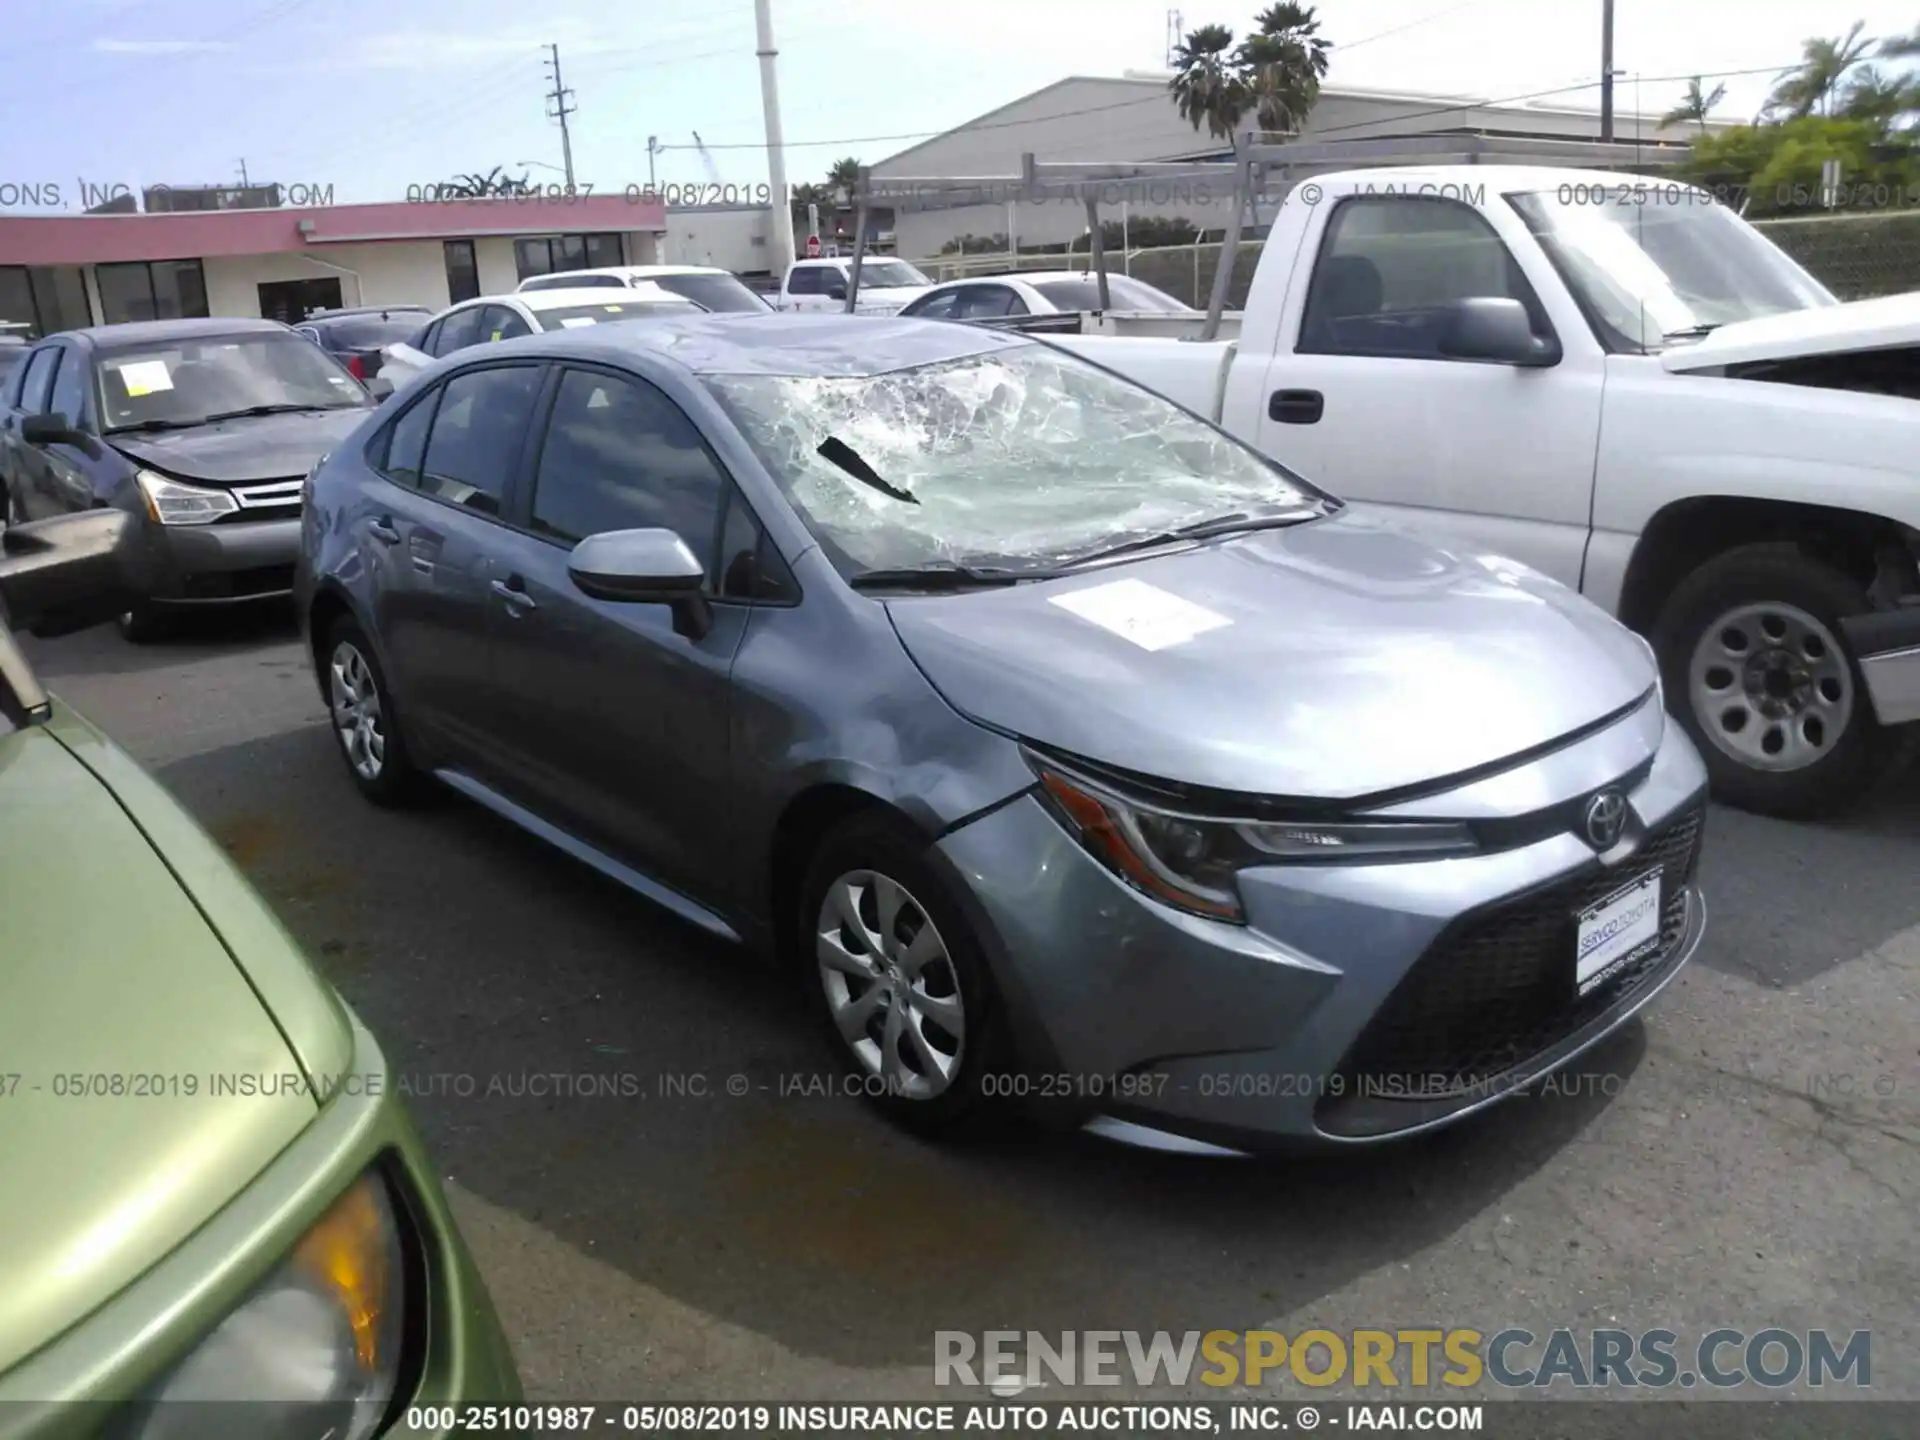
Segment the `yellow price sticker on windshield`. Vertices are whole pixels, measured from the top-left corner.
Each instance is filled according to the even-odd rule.
[[[490,342],[498,342],[502,337],[502,330],[496,329],[491,333]]]

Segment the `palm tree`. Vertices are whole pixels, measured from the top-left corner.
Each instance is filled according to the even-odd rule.
[[[837,194],[854,192],[859,186],[861,165],[857,158],[849,156],[836,161],[830,168],[827,177],[827,187]]]
[[[477,172],[459,175],[441,187],[441,194],[475,198],[499,195],[510,195],[530,193],[531,188],[528,176],[512,177],[500,166],[495,166],[483,175]]]
[[[1831,114],[1832,101],[1850,71],[1870,50],[1875,41],[1861,35],[1865,23],[1857,20],[1845,37],[1838,39],[1809,39],[1803,43],[1803,58],[1800,66],[1782,76],[1769,97],[1766,111],[1780,118],[1793,119],[1804,118],[1817,112],[1823,115]]]
[[[1235,42],[1232,30],[1222,25],[1207,25],[1190,32],[1175,52],[1175,74],[1169,84],[1179,112],[1197,131],[1204,125],[1212,136],[1222,139],[1230,139],[1242,118],[1254,107],[1252,99],[1230,53]]]
[[[1859,67],[1844,89],[1840,112],[1846,118],[1872,120],[1891,127],[1902,115],[1920,108],[1920,77],[1889,74],[1877,66],[1869,64]]]
[[[1726,88],[1724,84],[1717,84],[1710,93],[1704,92],[1702,78],[1697,76],[1691,79],[1685,96],[1681,102],[1661,117],[1659,124],[1662,128],[1692,121],[1704,134],[1709,113],[1725,98]]]
[[[1263,132],[1294,133],[1301,129],[1317,97],[1329,63],[1329,42],[1317,35],[1318,23],[1314,8],[1287,1],[1270,6],[1256,18],[1257,32],[1244,40],[1234,55],[1244,86],[1253,99],[1256,118]]]
[[[1881,58],[1898,59],[1920,57],[1920,25],[1916,25],[1914,31],[1908,35],[1889,38],[1882,41],[1878,54]]]

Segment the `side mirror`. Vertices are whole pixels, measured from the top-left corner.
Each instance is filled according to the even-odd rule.
[[[363,385],[369,395],[376,400],[383,400],[392,395],[395,388],[391,380],[376,375],[364,381]]]
[[[21,437],[24,443],[39,446],[59,444],[84,445],[89,442],[85,433],[75,428],[64,414],[56,412],[26,416],[21,423]]]
[[[830,283],[826,290],[826,297],[832,300],[843,301],[847,298],[847,286],[843,283]]]
[[[664,603],[674,606],[676,631],[700,639],[711,627],[711,610],[702,591],[707,568],[678,534],[665,527],[604,532],[584,539],[575,546],[568,560],[569,575],[576,587],[591,598],[620,603]]]
[[[1448,358],[1527,367],[1548,367],[1558,363],[1563,355],[1557,338],[1535,336],[1527,311],[1519,301],[1505,297],[1468,297],[1452,303],[1439,339],[1440,354]]]
[[[98,625],[126,611],[149,591],[148,556],[142,543],[141,528],[131,514],[117,509],[99,508],[13,526],[0,533],[0,603],[11,626],[47,639]]]

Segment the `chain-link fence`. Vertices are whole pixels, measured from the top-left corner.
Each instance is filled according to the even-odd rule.
[[[1759,222],[1757,227],[1844,301],[1920,290],[1920,210],[1876,214],[1800,217]]]
[[[1757,227],[1844,300],[1920,290],[1920,210],[1871,215],[1820,216],[1759,222]],[[1107,256],[1109,273],[1127,273],[1201,310],[1209,303],[1221,245],[1198,244],[1112,252]],[[917,262],[936,281],[1017,270],[1090,269],[1090,258],[1084,253],[952,256]],[[1228,296],[1228,309],[1243,308],[1262,244],[1256,241],[1241,243]]]

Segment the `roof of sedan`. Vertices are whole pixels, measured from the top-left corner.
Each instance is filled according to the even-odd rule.
[[[122,323],[77,329],[68,333],[104,346],[135,345],[240,334],[273,332],[288,333],[288,328],[277,321],[240,317],[211,317]]]
[[[880,374],[1032,343],[1023,337],[981,327],[897,317],[771,312],[665,317],[550,333],[538,339],[538,348],[611,352],[646,350],[661,353],[696,373],[804,376],[852,376]]]

